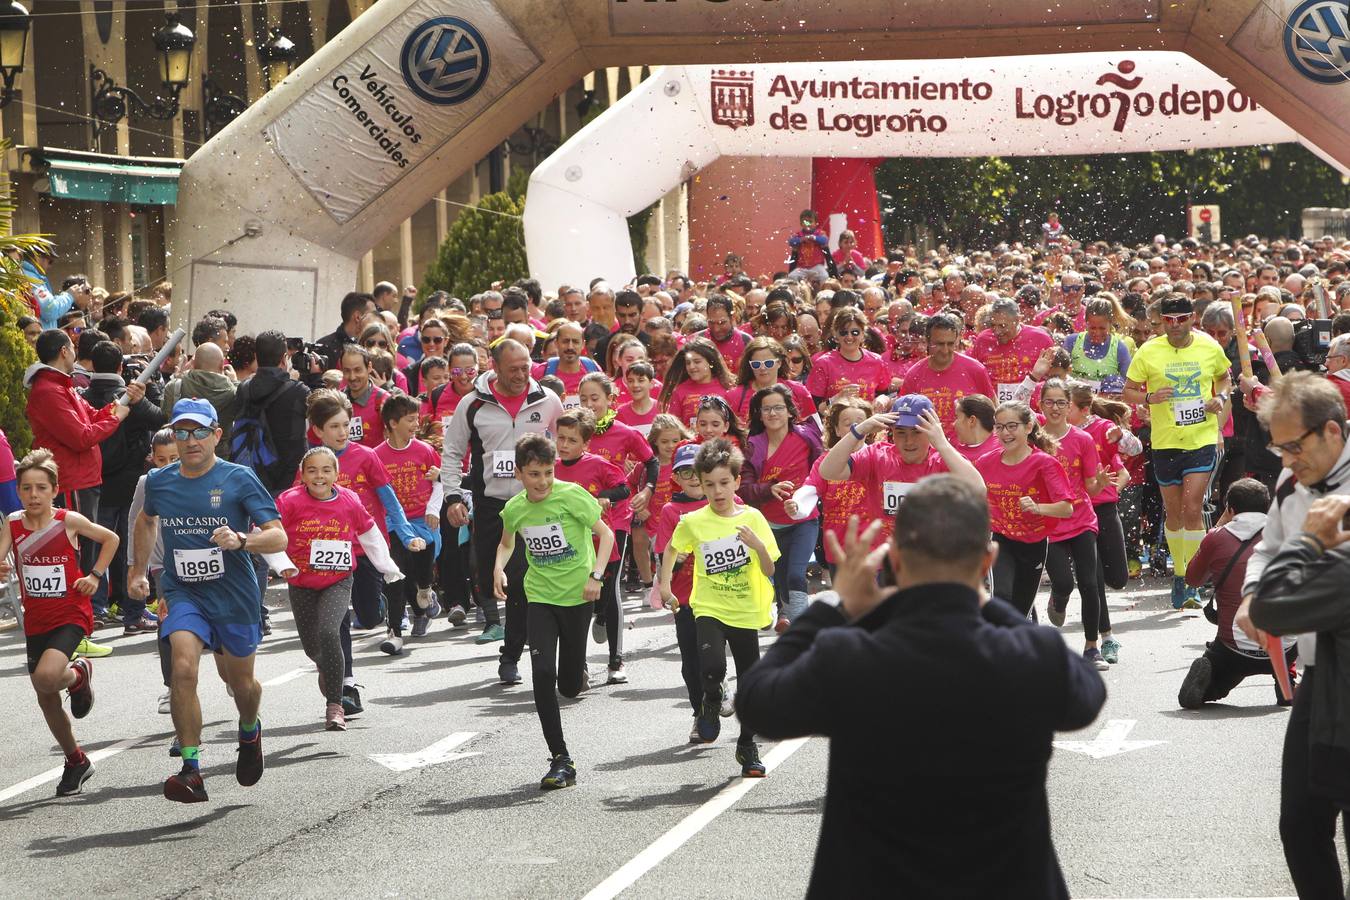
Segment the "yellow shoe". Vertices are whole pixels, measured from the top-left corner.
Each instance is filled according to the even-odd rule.
[[[113,651],[113,647],[97,644],[91,641],[87,637],[82,639],[71,658],[81,657],[96,658],[108,657]]]

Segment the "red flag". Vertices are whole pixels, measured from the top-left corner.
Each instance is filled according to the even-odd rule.
[[[1276,679],[1281,692],[1286,701],[1293,701],[1293,690],[1288,667],[1280,638],[1272,635],[1266,635],[1266,650],[1270,658]]]

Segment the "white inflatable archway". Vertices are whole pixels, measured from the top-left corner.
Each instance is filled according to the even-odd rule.
[[[1094,154],[1221,147],[1296,141],[1300,136],[1257,103],[1187,54],[1157,51],[1120,54],[1095,53],[961,60],[664,68],[564,144],[532,173],[525,216],[525,234],[531,274],[545,284],[584,283],[599,274],[621,284],[635,275],[627,219],[723,155],[781,157],[942,157]],[[678,135],[670,140],[635,140],[636,135]]]
[[[1059,0],[1054,4],[995,3],[990,0],[854,0],[832,6],[793,0],[379,0],[188,160],[181,177],[180,201],[168,230],[177,323],[190,323],[211,307],[229,307],[253,328],[275,327],[313,337],[336,326],[338,300],[354,285],[359,257],[587,71],[606,66],[883,59],[956,59],[970,82],[990,81],[993,57],[1105,50],[1125,57],[1147,50],[1184,51],[1227,79],[1306,138],[1350,164],[1350,51],[1345,0],[1208,0],[1204,4],[1155,0]],[[1053,134],[1063,129],[1038,118],[1020,123],[1034,133]],[[634,151],[631,140],[613,147],[616,160]],[[646,141],[672,134],[663,124]],[[708,148],[690,146],[691,163]]]

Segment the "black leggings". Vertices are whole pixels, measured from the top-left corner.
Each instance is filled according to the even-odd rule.
[[[526,617],[527,640],[530,648],[533,694],[537,713],[551,756],[568,753],[562,730],[558,693],[573,699],[582,691],[586,666],[586,639],[592,604],[584,603],[572,607],[541,603],[528,603]]]
[[[410,607],[415,615],[424,615],[425,611],[418,607],[416,597],[418,590],[431,587],[434,552],[431,546],[417,552],[409,551],[396,535],[389,534],[389,543],[392,559],[405,576],[401,581],[388,585],[386,589],[388,604],[388,626],[397,635],[402,635],[402,621],[406,607]]]
[[[605,575],[599,600],[595,605],[595,618],[605,626],[609,649],[609,664],[613,666],[622,662],[624,621],[622,603],[621,575],[629,537],[628,532],[615,531],[615,546],[618,552],[618,560],[608,563],[605,568]]]
[[[695,620],[703,687],[703,702],[719,710],[722,700],[722,684],[726,676],[726,648],[729,644],[735,663],[738,679],[742,679],[760,656],[757,630],[747,628],[739,628],[726,625],[719,620],[708,616],[699,616]],[[753,743],[753,733],[742,720],[740,735],[737,741],[738,745]]]
[[[700,672],[699,645],[696,626],[692,608],[687,604],[679,607],[675,617],[675,627],[677,642],[681,657],[681,672],[694,714],[699,711],[703,694],[703,687]]]
[[[1086,642],[1095,642],[1099,635],[1099,625],[1104,604],[1104,594],[1098,587],[1097,534],[1089,530],[1068,539],[1049,543],[1045,565],[1051,580],[1051,603],[1059,610],[1065,609],[1076,580],[1082,604],[1083,628]]]
[[[1287,864],[1298,895],[1307,898],[1339,898],[1343,896],[1342,872],[1335,841],[1338,818],[1345,833],[1350,834],[1350,813],[1342,812],[1333,800],[1315,793],[1310,788],[1310,719],[1315,671],[1318,666],[1305,666],[1303,681],[1297,687],[1283,747],[1282,761],[1279,829]]]
[[[442,540],[441,551],[438,561],[438,578],[445,607],[458,606],[467,612],[474,605],[472,575],[473,563],[472,542],[459,543],[460,527],[449,524],[448,518],[443,517],[441,531]]]
[[[478,584],[478,601],[483,608],[486,626],[501,624],[501,613],[494,593],[493,576],[497,547],[501,539],[503,526],[501,516],[505,501],[475,493],[473,500],[472,538]],[[524,587],[524,580],[527,569],[524,540],[516,540],[514,551],[508,560],[504,570],[507,576],[505,638],[500,651],[500,661],[518,664],[527,641],[527,603]]]
[[[1031,612],[1040,583],[1046,559],[1047,543],[1045,539],[1032,543],[1022,542],[995,532],[994,537],[999,549],[993,572],[994,595],[1010,603],[1024,616]]]

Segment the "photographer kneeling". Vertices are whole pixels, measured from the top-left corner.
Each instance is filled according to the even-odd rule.
[[[1081,728],[1092,722],[1106,699],[1100,675],[1052,629],[1033,625],[1007,603],[983,596],[982,586],[996,555],[985,492],[945,473],[918,481],[898,509],[892,542],[870,549],[882,523],[874,520],[860,535],[856,516],[849,521],[843,548],[834,534],[825,537],[839,566],[834,580],[840,603],[815,602],[740,680],[735,704],[745,726],[775,740],[817,733],[831,738],[827,797],[809,896],[887,893],[906,896],[1056,898],[1069,896],[1052,845],[1045,782],[1054,731]],[[875,581],[887,556],[898,586],[882,590]]]

